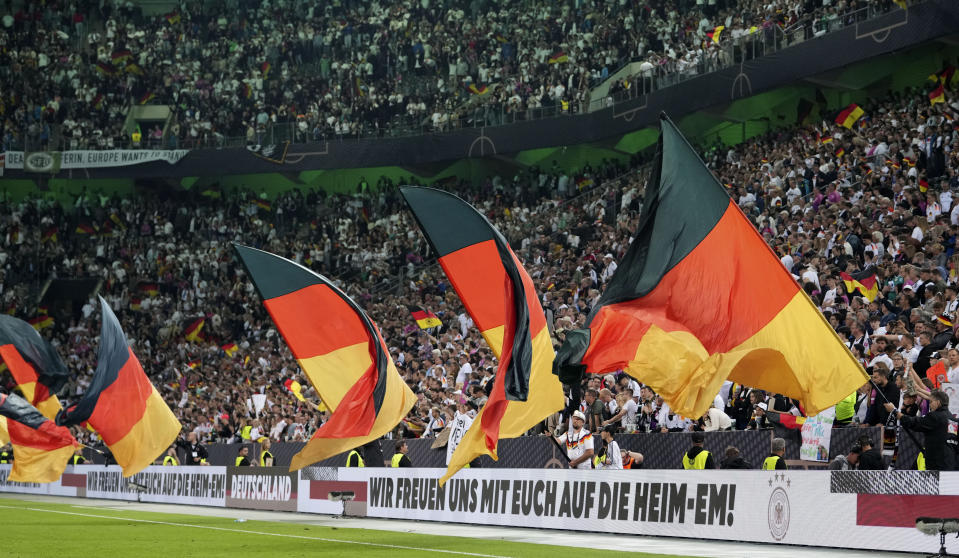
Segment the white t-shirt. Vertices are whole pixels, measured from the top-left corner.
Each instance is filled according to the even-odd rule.
[[[614,440],[609,443],[607,447],[605,460],[601,464],[601,468],[608,469],[619,470],[623,469],[622,456],[620,448],[615,440]]]
[[[625,413],[621,419],[621,425],[624,430],[627,429],[627,425],[636,425],[636,415],[638,407],[637,403],[632,399],[627,399],[623,406]]]
[[[588,450],[594,449],[593,441],[591,433],[583,427],[578,433],[571,430],[559,437],[560,443],[565,444],[568,457],[571,461],[581,457]],[[575,468],[580,469],[592,469],[592,460],[586,459]]]
[[[447,451],[446,462],[448,467],[452,456],[456,448],[472,424],[474,419],[467,414],[462,414],[457,411],[450,428],[450,431],[447,444]]]

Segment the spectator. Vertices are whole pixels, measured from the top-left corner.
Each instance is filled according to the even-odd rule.
[[[182,437],[178,438],[175,443],[178,448],[184,451],[185,457],[183,465],[209,465],[208,460],[209,456],[205,447],[198,442],[198,438],[196,432],[187,432],[185,441]]]
[[[569,462],[569,467],[573,469],[592,469],[592,460],[594,453],[594,444],[591,432],[584,428],[585,420],[585,416],[582,412],[577,410],[573,413],[571,421],[572,426],[570,430],[555,438],[558,444],[565,445]]]
[[[860,436],[858,444],[861,449],[861,453],[858,462],[858,470],[886,470],[887,468],[884,462],[883,457],[879,449],[874,447],[871,439],[867,436]]]
[[[831,461],[828,467],[829,470],[843,471],[854,470],[859,462],[859,460],[862,450],[857,444],[850,449],[846,455],[839,455]]]
[[[754,469],[753,465],[742,457],[738,448],[730,446],[725,449],[725,458],[722,460],[720,468],[723,469]]]
[[[932,391],[932,398],[930,406],[930,411],[927,415],[920,417],[909,416],[897,411],[892,403],[888,403],[885,408],[889,413],[894,413],[901,422],[903,427],[915,431],[925,433],[924,445],[920,454],[918,466],[920,470],[948,471],[953,469],[954,450],[947,445],[947,436],[951,415],[948,410],[949,396],[941,390],[937,389]]]
[[[614,438],[614,434],[616,430],[615,424],[604,427],[601,431],[601,436],[603,443],[603,451],[602,455],[598,456],[597,464],[597,468],[615,470],[621,470],[624,468],[621,450]]]

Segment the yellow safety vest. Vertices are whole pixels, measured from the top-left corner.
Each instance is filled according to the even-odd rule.
[[[10,453],[6,451],[5,451],[1,453],[0,454],[0,464],[7,464],[12,462],[12,459],[10,459]]]
[[[927,470],[925,457],[923,452],[919,452],[917,459],[917,470],[922,471]]]
[[[176,458],[168,455],[164,457],[163,465],[166,466],[178,466],[178,462]]]
[[[250,440],[251,436],[250,434],[253,427],[249,426],[244,426],[241,431],[241,438],[245,439],[246,440]]]
[[[400,466],[400,462],[405,454],[399,453],[397,453],[392,457],[391,462],[391,467],[392,467],[396,468]]]
[[[855,412],[855,405],[857,393],[854,392],[836,404],[836,421],[843,421],[851,419]]]
[[[766,457],[761,468],[763,470],[775,470],[778,462],[782,458],[779,456],[774,456]]]
[[[358,463],[357,467],[365,467],[364,461],[362,457],[359,452],[354,449],[348,454],[347,463],[348,465],[351,457],[355,454],[357,458],[357,463]]]
[[[133,132],[132,135],[132,140],[134,143],[138,143],[141,141],[142,135],[140,132]]]
[[[274,461],[275,461],[273,455],[268,451],[263,451],[260,455],[260,465],[265,467],[266,466],[266,458],[268,458]],[[273,464],[272,462],[270,466],[274,465]]]
[[[562,111],[564,112],[568,112],[569,108],[569,103],[565,100],[561,100]]]
[[[693,460],[689,459],[688,452],[683,456],[683,465],[684,469],[691,469],[704,470],[706,467],[706,462],[710,454],[709,452],[704,450],[697,455]]]
[[[241,461],[245,458],[242,456],[237,456],[235,462],[235,466],[239,467],[240,465],[241,467]]]

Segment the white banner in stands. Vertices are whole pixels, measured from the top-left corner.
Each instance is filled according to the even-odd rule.
[[[119,167],[159,161],[176,164],[188,154],[190,150],[165,150],[135,149],[133,150],[85,150],[54,152],[35,152],[9,151],[4,154],[4,165],[5,169],[27,170],[33,172],[56,172],[63,169],[82,169]]]
[[[932,551],[938,542],[914,529],[917,516],[954,517],[959,509],[959,473],[914,472],[742,471],[674,471],[670,470],[610,471],[473,469],[460,471],[443,489],[437,485],[442,469],[364,469],[339,469],[338,482],[345,483],[367,481],[367,516],[374,517],[603,532],[832,547],[908,551]]]
[[[77,475],[72,472],[73,467],[67,467],[66,471],[60,480],[48,484],[9,482],[7,479],[13,465],[0,465],[0,492],[64,496],[82,496],[78,492],[78,487],[85,483],[85,475]]]

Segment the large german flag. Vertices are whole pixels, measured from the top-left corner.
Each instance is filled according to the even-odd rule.
[[[848,294],[852,294],[858,290],[870,303],[877,298],[879,291],[878,282],[874,266],[862,271],[851,274],[840,272],[840,276]]]
[[[544,314],[531,279],[501,234],[474,208],[454,195],[436,189],[404,187],[401,191],[426,237],[437,253],[441,265],[474,321],[499,360],[493,388],[488,401],[454,452],[441,484],[478,456],[489,455],[495,459],[498,439],[520,436],[536,424],[564,406],[563,387],[550,370],[554,354]]]
[[[101,297],[102,326],[97,368],[90,385],[79,402],[58,415],[57,424],[69,426],[87,422],[100,436],[122,468],[124,477],[132,476],[149,465],[173,443],[181,429],[181,425],[148,378],[128,344],[120,323],[106,301]]]
[[[68,372],[64,363],[54,348],[27,322],[5,315],[0,315],[0,361],[6,365],[23,396],[30,404],[37,407],[44,416],[53,420],[61,407],[56,395],[68,381]]]
[[[864,371],[745,216],[671,122],[664,115],[655,176],[648,187],[639,227],[629,250],[587,321],[588,329],[571,331],[557,356],[557,372],[564,377],[580,372],[603,373],[622,369],[659,392],[676,412],[692,419],[705,413],[725,379],[802,400],[809,414],[815,414],[837,402],[867,381]]]
[[[2,425],[7,431],[4,438],[8,437],[14,452],[14,463],[8,480],[18,482],[30,482],[41,483],[52,482],[60,478],[71,454],[78,444],[67,428],[56,426],[54,422],[45,417],[24,399],[14,394],[0,394],[0,416],[6,419]]]
[[[330,419],[318,429],[311,440],[291,461],[290,470],[296,470],[375,440],[389,432],[404,418],[416,401],[415,396],[399,375],[389,355],[379,330],[365,312],[348,296],[324,277],[298,264],[273,254],[245,246],[234,245],[274,322],[323,402],[332,412]]]

